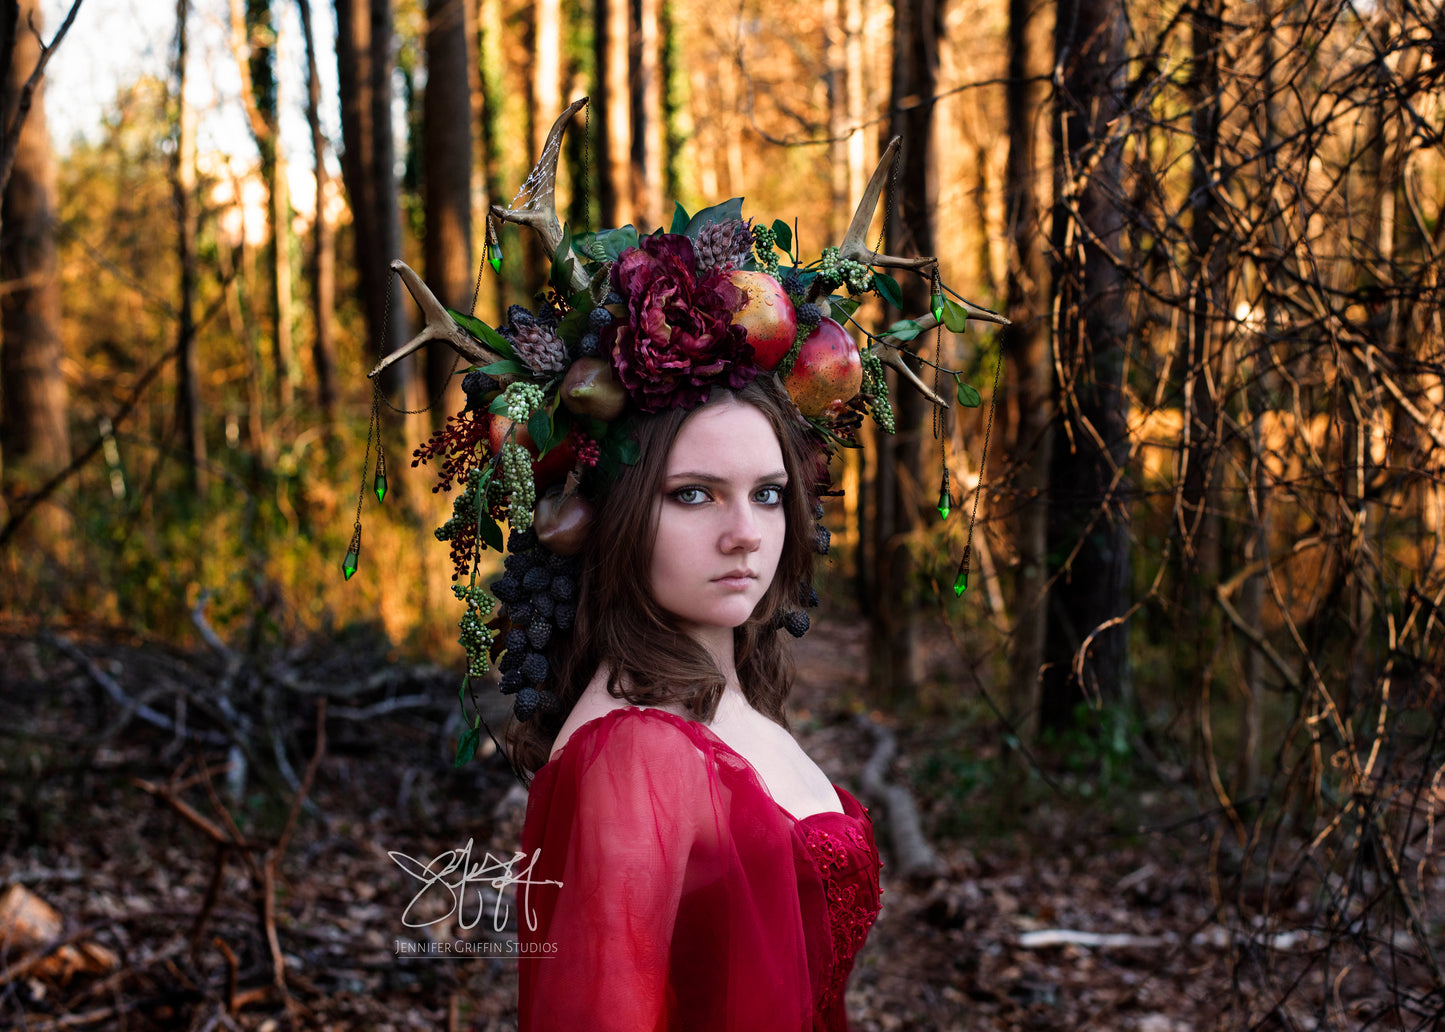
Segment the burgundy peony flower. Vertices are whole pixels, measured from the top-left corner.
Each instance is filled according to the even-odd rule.
[[[604,337],[617,377],[641,412],[652,412],[701,404],[716,385],[739,389],[757,376],[753,350],[742,327],[731,325],[732,314],[743,304],[744,294],[728,280],[726,270],[711,270],[699,277],[693,242],[683,235],[661,234],[643,238],[639,247],[626,250],[613,265],[610,278],[614,289],[626,301],[628,317],[614,321]]]

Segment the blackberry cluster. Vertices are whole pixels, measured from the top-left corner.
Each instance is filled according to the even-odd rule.
[[[801,297],[804,292],[804,284],[796,269],[789,271],[782,276],[781,284],[786,293],[793,298]]]
[[[466,411],[478,411],[485,412],[489,404],[488,396],[499,388],[499,384],[493,377],[478,370],[473,370],[465,375],[462,386],[467,399]]]
[[[798,603],[805,608],[786,610],[780,613],[777,620],[777,627],[786,630],[793,638],[800,638],[809,630],[811,621],[806,609],[818,607],[819,598],[812,584],[808,582],[801,582]]]
[[[569,631],[575,619],[578,584],[576,557],[562,557],[542,547],[533,531],[511,533],[503,576],[491,585],[491,592],[503,605],[502,614],[510,624],[502,642],[505,651],[498,665],[502,674],[501,692],[514,696],[514,715],[520,720],[529,720],[536,712],[554,712],[560,704],[555,693],[542,687],[551,671],[546,652],[555,635]]]
[[[796,306],[797,323],[801,327],[813,327],[818,325],[822,318],[822,312],[818,305],[813,303],[803,303]]]

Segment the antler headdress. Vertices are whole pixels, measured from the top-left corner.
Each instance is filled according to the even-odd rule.
[[[561,137],[586,97],[570,105],[554,123],[518,207],[491,206],[488,250],[495,266],[501,258],[496,226],[504,221],[533,228],[552,257],[551,287],[536,313],[513,305],[501,330],[444,307],[412,269],[399,260],[391,263],[427,318],[422,332],[378,363],[370,377],[434,340],[448,345],[472,365],[464,381],[468,405],[417,452],[417,462],[438,461],[443,489],[458,488],[452,518],[436,534],[451,543],[459,596],[469,608],[461,624],[470,677],[483,673],[501,650],[502,691],[516,694],[514,713],[522,719],[558,703],[542,686],[548,671],[543,651],[553,631],[568,631],[575,611],[576,574],[568,560],[580,550],[591,507],[580,487],[585,476],[607,475],[637,458],[625,414],[699,405],[715,386],[740,387],[757,375],[775,374],[826,447],[849,444],[864,412],[891,433],[893,422],[883,364],[937,407],[949,404],[915,374],[904,360],[905,344],[941,324],[960,332],[969,318],[1002,324],[1008,320],[943,288],[935,257],[898,257],[872,250],[864,240],[901,140],[891,140],[862,196],[842,242],[808,264],[800,263],[788,223],[748,224],[738,198],[689,216],[679,205],[670,231],[641,235],[632,227],[570,235],[555,213],[555,180]],[[844,327],[869,292],[901,309],[901,288],[887,269],[923,275],[932,285],[932,312],[896,322],[881,336],[867,332],[862,349]],[[476,582],[479,554],[487,547],[507,552],[506,572],[488,595]],[[498,640],[493,597],[505,605],[511,628]],[[807,627],[804,613],[784,623],[796,635]],[[499,520],[506,517],[513,531],[505,549]]]

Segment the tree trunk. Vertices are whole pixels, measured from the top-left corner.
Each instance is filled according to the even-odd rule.
[[[37,89],[15,145],[15,157],[0,211],[4,232],[0,240],[0,276],[5,288],[0,300],[0,325],[4,329],[0,350],[0,383],[3,387],[4,413],[0,428],[0,444],[5,458],[4,487],[7,496],[30,490],[67,465],[71,456],[67,389],[62,370],[61,305],[54,234],[57,203],[56,166],[48,135],[43,88]],[[1,107],[7,127],[14,121],[22,87],[40,59],[39,39],[29,26],[41,27],[39,0],[21,0],[14,29],[14,42]],[[52,531],[64,531],[65,518],[52,506],[44,521]]]
[[[204,468],[206,447],[202,421],[194,310],[197,277],[194,203],[196,191],[196,118],[186,96],[190,0],[177,0],[173,108],[176,113],[175,146],[172,156],[172,188],[177,226],[179,281],[177,344],[177,374],[176,419],[188,461],[188,475],[192,492],[200,498],[205,494]]]
[[[599,226],[616,227],[633,221],[629,166],[631,150],[629,50],[629,0],[595,0],[594,44],[596,55],[596,86],[593,112],[599,122],[596,174],[599,208]]]
[[[1014,621],[1009,656],[1009,698],[1014,700],[1015,713],[1029,724],[1037,717],[1045,630],[1044,593],[1047,576],[1048,479],[1053,443],[1053,367],[1049,350],[1049,280],[1037,192],[1040,163],[1039,88],[1031,80],[1030,53],[1043,53],[1041,24],[1029,22],[1036,8],[1029,0],[1009,0],[1008,81],[1005,95],[1009,146],[1006,167],[1006,207],[1011,249],[1007,285],[1007,313],[1012,323],[1002,332],[1002,350],[1011,368],[1009,381],[1016,385],[1017,411],[1013,434],[1014,486],[1019,501],[1014,522],[1017,563],[1014,582]]]
[[[879,702],[895,702],[918,690],[924,677],[917,633],[919,607],[912,549],[922,518],[917,486],[923,482],[924,425],[931,408],[914,390],[894,390],[897,434],[877,436],[876,517],[873,526],[878,604],[870,608],[870,683]],[[936,191],[932,100],[935,91],[943,17],[943,0],[896,0],[894,7],[894,75],[892,87],[890,135],[902,136],[895,214],[887,221],[886,252],[894,255],[935,254],[934,218]],[[919,276],[903,277],[903,302],[908,311],[928,311],[929,286]]]
[[[426,232],[424,261],[427,283],[442,304],[467,313],[471,310],[473,285],[471,214],[472,139],[470,120],[469,54],[465,0],[427,0],[427,81],[424,102],[424,156]],[[457,358],[450,349],[434,344],[427,352],[428,396],[443,398],[441,412],[448,415],[460,409],[460,383],[449,383]]]
[[[1040,716],[1041,726],[1059,728],[1072,724],[1075,707],[1087,698],[1116,700],[1128,696],[1128,642],[1122,623],[1103,627],[1126,610],[1130,568],[1127,512],[1123,504],[1122,465],[1126,449],[1127,404],[1122,385],[1128,328],[1123,282],[1116,261],[1122,219],[1112,201],[1121,191],[1121,142],[1107,137],[1120,109],[1124,70],[1124,18],[1120,0],[1062,0],[1056,11],[1055,58],[1061,75],[1053,113],[1055,189],[1053,226],[1055,339],[1058,367],[1065,378],[1062,421],[1068,439],[1056,441],[1050,464],[1048,550],[1053,586],[1049,594]],[[1084,169],[1090,170],[1083,180],[1069,178]]]
[[[291,324],[290,217],[289,188],[278,128],[278,83],[274,72],[275,30],[270,0],[246,0],[243,14],[240,0],[231,0],[232,44],[241,74],[241,95],[260,156],[262,174],[268,189],[268,241],[272,259],[269,270],[272,354],[275,402],[282,411],[290,406],[294,393],[293,350]]]
[[[636,27],[630,67],[633,73],[630,80],[632,132],[630,184],[634,216],[640,230],[649,230],[662,223],[661,194],[663,174],[663,150],[662,85],[659,60],[661,47],[659,8],[661,0],[633,0]]]
[[[313,149],[316,212],[310,261],[311,301],[314,336],[312,354],[317,386],[317,399],[328,434],[335,422],[337,394],[336,375],[336,349],[334,337],[335,279],[335,255],[334,230],[327,213],[329,198],[330,176],[325,160],[327,143],[319,117],[321,93],[317,56],[311,17],[310,0],[298,0],[307,57],[307,98],[306,111]]]
[[[378,354],[388,354],[404,343],[406,321],[395,276],[390,271],[390,261],[400,255],[401,232],[391,108],[392,26],[390,0],[336,0],[337,55],[344,148],[342,158],[343,177],[353,217],[356,263],[369,340],[376,342]],[[410,359],[395,364],[383,377],[386,390],[408,408],[415,363]]]

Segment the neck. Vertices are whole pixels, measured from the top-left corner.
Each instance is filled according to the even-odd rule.
[[[725,680],[725,690],[738,690],[740,686],[736,669],[734,647],[734,634],[731,628],[710,627],[705,629],[691,628],[688,633],[706,650]]]

